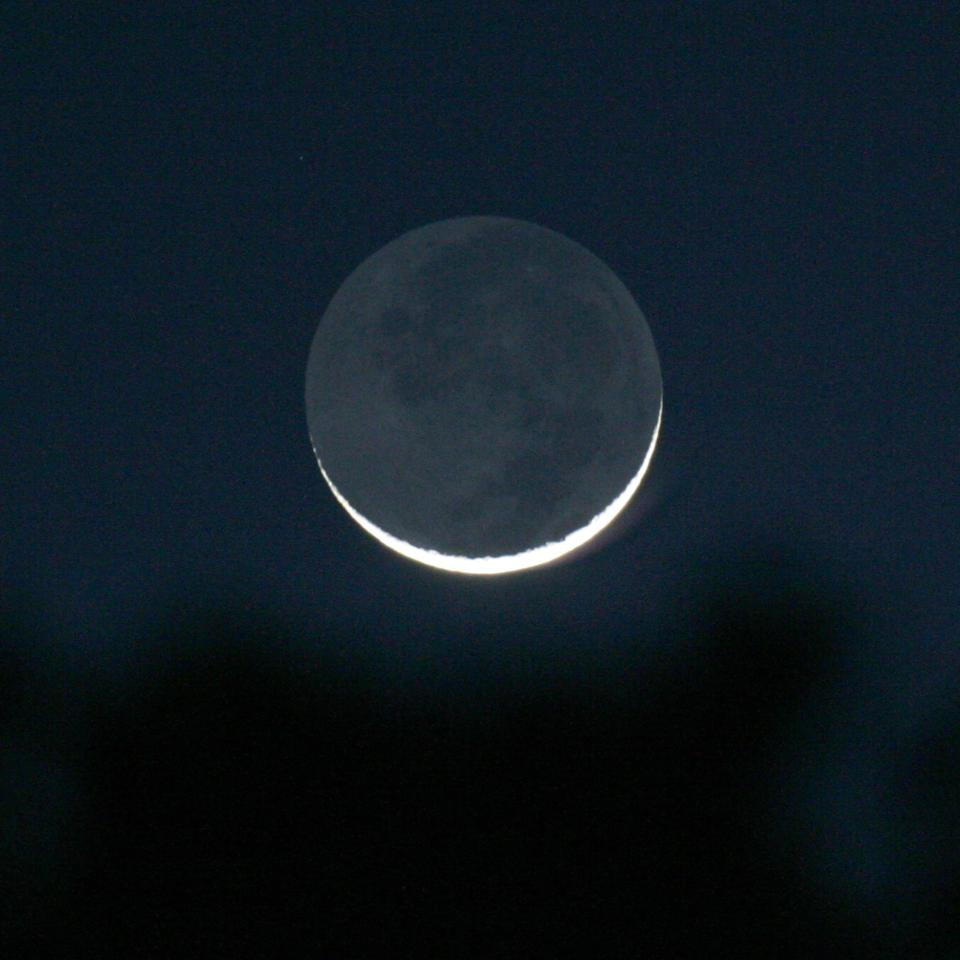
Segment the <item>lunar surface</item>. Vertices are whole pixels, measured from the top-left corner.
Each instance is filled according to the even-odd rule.
[[[363,262],[341,285],[320,321],[309,355],[306,379],[306,410],[310,437],[321,472],[337,500],[360,526],[388,547],[416,561],[447,570],[479,574],[511,572],[555,560],[590,540],[613,520],[639,488],[654,453],[662,414],[662,384],[657,354],[648,325],[629,292],[608,267],[582,246],[555,232],[527,222],[495,217],[465,217],[434,223],[402,235]]]

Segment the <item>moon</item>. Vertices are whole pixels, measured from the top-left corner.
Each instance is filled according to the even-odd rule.
[[[322,316],[311,345],[306,374],[306,412],[310,439],[320,470],[335,498],[361,527],[387,547],[415,561],[444,570],[472,574],[504,574],[554,561],[589,541],[616,518],[640,486],[653,458],[662,419],[662,382],[658,357],[648,324],[628,290],[602,261],[570,238],[532,223],[503,217],[470,216],[436,222],[405,233],[365,260],[344,281]]]

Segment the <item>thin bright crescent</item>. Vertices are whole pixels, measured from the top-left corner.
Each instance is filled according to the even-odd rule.
[[[612,502],[584,526],[572,532],[560,541],[549,543],[512,555],[473,558],[445,554],[411,545],[380,528],[358,512],[339,491],[325,471],[315,448],[314,452],[321,472],[335,497],[352,518],[364,529],[387,547],[412,560],[446,571],[477,575],[493,575],[514,572],[538,566],[560,558],[591,540],[611,523],[624,509],[641,484],[649,468],[657,444],[662,418],[663,403],[661,395],[657,421],[649,447],[639,470],[626,487]]]

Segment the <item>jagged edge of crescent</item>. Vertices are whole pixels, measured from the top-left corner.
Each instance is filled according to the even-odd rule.
[[[356,510],[336,487],[325,470],[314,446],[314,453],[322,475],[336,498],[351,517],[365,530],[384,545],[411,560],[449,572],[478,575],[493,575],[514,572],[531,568],[556,560],[590,541],[605,528],[621,513],[640,486],[648,470],[656,448],[662,420],[663,400],[661,396],[657,420],[651,441],[639,470],[626,487],[612,502],[584,526],[572,532],[560,541],[552,542],[515,554],[493,557],[466,557],[446,554],[412,545],[383,530]]]

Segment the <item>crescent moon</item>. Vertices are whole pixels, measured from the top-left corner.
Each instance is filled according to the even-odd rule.
[[[479,575],[515,572],[556,560],[590,541],[619,515],[644,481],[656,448],[662,420],[662,382],[657,354],[646,319],[625,287],[605,264],[573,240],[535,224],[500,217],[466,217],[438,222],[406,233],[360,264],[335,294],[316,329],[306,369],[306,411],[311,442],[321,473],[337,501],[362,529],[392,550],[416,562],[447,571]]]

